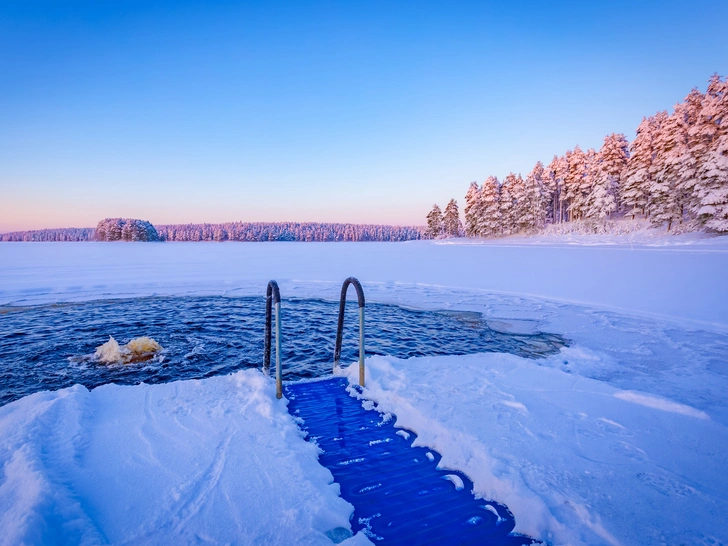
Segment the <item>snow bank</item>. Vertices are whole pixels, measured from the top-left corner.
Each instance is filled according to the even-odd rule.
[[[374,357],[367,360],[367,386],[363,396],[378,403],[378,411],[396,413],[397,425],[418,433],[416,444],[434,449],[444,455],[440,466],[462,470],[473,480],[476,494],[506,503],[516,516],[517,530],[557,544],[720,544],[728,542],[728,499],[724,493],[728,488],[728,428],[696,409],[663,399],[661,404],[643,403],[656,398],[640,393],[626,393],[603,382],[576,376],[558,369],[564,360],[591,367],[599,357],[565,348],[561,354],[540,362],[503,354],[402,359]],[[358,368],[356,364],[344,370],[352,384],[358,383]]]
[[[284,297],[290,297],[293,286],[302,283],[335,283],[331,297],[337,298],[341,281],[353,274],[368,287],[376,284],[388,286],[391,299],[414,287],[454,288],[543,298],[698,323],[704,327],[728,329],[728,283],[724,282],[728,269],[728,237],[690,240],[690,244],[653,246],[611,241],[615,244],[568,244],[560,239],[536,245],[522,238],[496,244],[473,244],[469,241],[416,241],[404,243],[168,243],[157,245],[107,245],[100,243],[17,243],[0,245],[0,305],[24,305],[44,302],[155,294],[225,294],[260,295],[271,278],[278,280]],[[302,296],[327,297],[320,287]]]
[[[156,544],[227,543],[250,544],[330,544],[351,535],[348,520],[353,508],[338,496],[339,490],[328,470],[318,464],[316,446],[303,440],[283,401],[276,401],[273,381],[252,369],[224,377],[133,387],[106,385],[90,391],[79,385],[61,391],[37,393],[0,408],[0,544],[86,544],[111,543]],[[363,544],[367,539],[358,535],[349,542]]]

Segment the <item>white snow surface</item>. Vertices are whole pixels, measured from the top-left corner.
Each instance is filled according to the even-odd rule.
[[[728,237],[704,237],[697,233],[683,236],[650,237],[647,242],[638,243],[618,237],[594,236],[576,244],[568,238],[549,237],[543,244],[533,244],[534,238],[509,238],[479,243],[466,239],[396,243],[7,243],[0,245],[0,305],[10,304],[23,305],[46,302],[137,295],[198,293],[259,295],[272,277],[278,281],[284,298],[293,295],[298,284],[328,282],[341,285],[342,279],[354,274],[364,283],[381,286],[386,293],[376,295],[378,299],[398,298],[404,285],[483,290],[492,293],[525,295],[675,319],[728,330],[728,283],[724,282],[728,266]],[[319,286],[307,291],[300,289],[295,295],[327,297],[326,289]],[[337,297],[338,287],[327,288],[333,299]]]
[[[684,544],[728,544],[728,453],[728,428],[696,409],[642,393],[625,392],[602,381],[576,376],[560,369],[565,361],[591,366],[597,361],[582,350],[568,348],[541,362],[498,353],[465,356],[400,359],[376,356],[367,360],[367,385],[362,396],[378,403],[378,411],[397,415],[395,426],[407,428],[419,435],[414,444],[437,450],[443,456],[439,467],[464,471],[473,481],[475,494],[506,503],[516,516],[517,530],[556,544]],[[351,384],[358,384],[358,364],[344,370]]]
[[[397,416],[399,425],[416,431],[418,443],[443,453],[443,464],[465,472],[474,480],[477,493],[509,505],[520,529],[556,544],[728,544],[728,433],[728,239],[694,235],[622,239],[614,236],[582,236],[396,243],[117,243],[8,243],[0,245],[0,306],[161,294],[262,295],[269,278],[278,280],[283,297],[338,298],[342,280],[352,274],[362,280],[368,300],[422,308],[481,313],[491,329],[520,333],[539,331],[559,333],[572,343],[558,355],[537,361],[499,354],[400,360],[383,356],[367,359],[368,395]],[[299,437],[282,401],[274,401],[271,384],[251,371],[224,377],[151,386],[82,388],[35,394],[0,408],[0,528],[17,541],[42,542],[47,533],[64,533],[71,541],[156,542],[156,528],[179,533],[179,542],[225,542],[233,531],[271,543],[285,536],[316,543],[332,528],[343,527],[352,508],[338,499],[329,472],[317,466],[315,448]],[[213,535],[204,515],[213,513],[220,534]],[[275,515],[296,509],[283,526]],[[286,471],[271,471],[271,461],[280,459]],[[225,453],[222,473],[215,473],[221,451]],[[248,405],[249,390],[263,401]],[[250,416],[267,406],[269,417]],[[276,520],[273,530],[257,524]],[[349,541],[366,541],[361,532]],[[280,532],[275,538],[254,534]],[[130,518],[115,517],[126,509]]]
[[[106,385],[90,391],[80,385],[54,392],[36,393],[0,408],[0,517],[0,544],[312,544],[332,544],[330,537],[345,539],[353,507],[339,497],[339,488],[329,471],[318,464],[316,445],[304,441],[284,402],[276,400],[274,382],[256,370],[244,370],[228,376],[151,385],[126,386]],[[346,544],[366,544],[368,540],[358,534]]]

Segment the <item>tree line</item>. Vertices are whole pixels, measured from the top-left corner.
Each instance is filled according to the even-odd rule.
[[[288,222],[272,223],[262,222],[234,222],[218,224],[187,224],[158,226],[157,230],[161,240],[168,241],[289,241],[316,242],[375,241],[403,241],[423,239],[423,229],[419,227],[378,225],[374,224],[321,223],[309,222],[304,223]]]
[[[275,223],[257,222],[237,222],[214,224],[183,224],[154,226],[145,220],[112,218],[103,220],[94,228],[76,228],[54,229],[13,232],[0,235],[0,241],[52,242],[65,241],[198,241],[245,241],[250,242],[283,241],[330,242],[357,241],[405,241],[423,239],[425,229],[414,226],[394,226],[370,224],[324,223],[306,223],[284,222]]]
[[[617,217],[645,218],[655,227],[664,227],[672,233],[701,230],[720,233],[728,233],[728,78],[724,79],[717,75],[711,77],[705,94],[694,88],[670,113],[661,111],[642,120],[631,144],[623,134],[607,134],[600,149],[583,150],[578,146],[561,156],[554,156],[548,166],[539,161],[525,178],[510,172],[502,182],[490,175],[480,186],[472,182],[465,197],[465,225],[459,224],[457,201],[451,200],[443,213],[436,204],[427,216],[426,237],[461,236],[493,237],[541,231],[546,225],[583,220],[605,221]]]

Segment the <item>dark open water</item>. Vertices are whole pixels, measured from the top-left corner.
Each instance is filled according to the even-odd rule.
[[[0,308],[0,406],[37,391],[54,390],[80,383],[90,388],[110,382],[122,384],[153,383],[226,374],[246,367],[260,367],[263,359],[265,299],[260,297],[233,298],[219,297],[152,297],[121,300],[106,300],[23,308]],[[555,352],[568,343],[561,336],[545,333],[530,335],[500,333],[489,328],[478,313],[411,310],[394,305],[366,304],[366,353],[402,357],[472,354],[482,352],[505,352],[535,359]],[[282,301],[282,360],[285,380],[318,377],[331,372],[339,303],[311,299]],[[109,366],[96,363],[90,357],[97,346],[107,341],[111,334],[121,345],[138,336],[151,336],[165,348],[162,355],[150,361],[134,364]],[[342,356],[342,365],[358,359],[358,318],[355,302],[348,302]]]

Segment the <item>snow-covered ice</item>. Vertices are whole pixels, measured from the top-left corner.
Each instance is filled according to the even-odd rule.
[[[124,386],[106,385],[90,391],[79,385],[55,392],[36,393],[0,408],[0,460],[3,466],[0,482],[0,544],[181,544],[204,543],[273,544],[331,544],[330,538],[346,539],[352,506],[339,497],[339,489],[328,470],[318,464],[316,445],[304,441],[284,402],[276,400],[274,382],[256,370],[244,370],[228,376],[155,385]],[[351,540],[362,545],[362,536]]]
[[[560,544],[719,544],[728,542],[728,494],[728,452],[728,428],[699,410],[651,394],[620,390],[605,382],[573,375],[559,369],[565,359],[591,366],[599,363],[581,350],[568,348],[543,362],[497,353],[456,357],[427,357],[402,360],[390,357],[373,357],[367,360],[367,386],[362,396],[377,402],[379,411],[396,414],[396,425],[417,432],[416,445],[427,446],[443,454],[441,467],[462,470],[473,480],[476,494],[506,503],[516,516],[516,530]],[[344,371],[353,385],[359,381],[356,363]]]
[[[387,357],[368,358],[368,395],[419,435],[418,442],[444,454],[443,463],[470,475],[479,493],[510,505],[519,529],[558,544],[728,544],[728,461],[725,454],[728,443],[728,239],[691,236],[637,239],[602,236],[571,236],[539,239],[509,238],[495,242],[449,241],[400,243],[126,244],[92,243],[0,244],[0,306],[152,294],[262,295],[268,279],[278,279],[283,297],[337,298],[343,279],[353,274],[363,282],[368,300],[424,308],[479,312],[495,330],[525,333],[538,330],[561,334],[572,342],[561,354],[537,361],[501,354],[399,360]],[[89,392],[80,387],[29,396],[0,408],[0,523],[10,522],[30,542],[42,542],[44,531],[116,542],[140,539],[155,542],[157,528],[194,533],[178,535],[183,543],[206,539],[220,542],[230,535],[207,535],[210,512],[220,532],[257,533],[277,515],[255,517],[258,504],[298,510],[288,519],[277,519],[280,536],[326,541],[325,531],[345,526],[351,507],[336,497],[328,472],[315,465],[316,451],[299,436],[283,404],[271,398],[270,384],[255,370],[227,377],[136,387],[104,386]],[[294,475],[286,480],[270,466],[280,458]],[[219,446],[224,446],[224,469],[215,475]],[[253,469],[250,481],[230,469]],[[261,402],[249,405],[243,392],[252,392]],[[234,499],[238,486],[253,494]],[[258,478],[265,467],[273,485]],[[129,518],[113,518],[128,507]],[[111,431],[116,422],[123,435]]]
[[[9,243],[0,245],[0,304],[26,304],[131,295],[198,293],[236,293],[259,296],[270,278],[278,280],[284,298],[292,296],[297,282],[340,282],[353,274],[365,283],[386,285],[388,298],[398,298],[401,285],[474,289],[497,293],[524,295],[685,320],[728,330],[728,283],[723,282],[728,268],[728,237],[706,239],[695,236],[686,244],[671,244],[678,240],[667,237],[643,244],[631,243],[620,238],[596,238],[593,244],[564,244],[563,239],[553,238],[549,244],[530,245],[528,238],[506,238],[507,244],[472,244],[466,239],[439,242],[415,241],[404,243],[152,243],[146,244],[108,243]],[[326,297],[320,288],[295,294]],[[338,287],[333,289],[333,298],[337,297]]]

